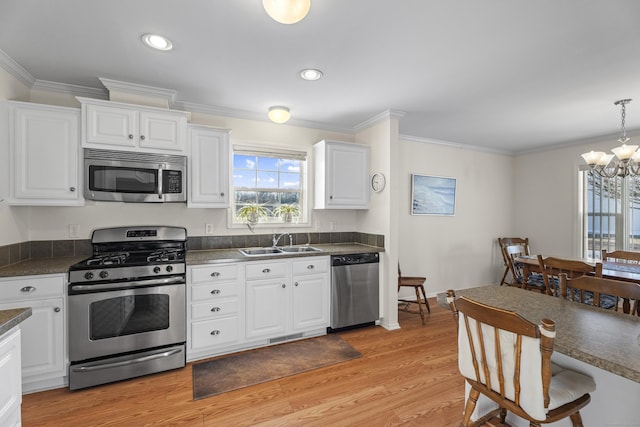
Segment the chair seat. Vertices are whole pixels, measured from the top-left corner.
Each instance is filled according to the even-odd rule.
[[[426,280],[426,277],[425,277],[424,277],[402,276],[402,281],[401,286],[415,286],[413,287],[425,285],[424,284]]]
[[[558,408],[568,403],[572,402],[586,394],[596,391],[596,384],[592,378],[572,370],[565,369],[552,363],[552,375],[549,392],[550,401],[549,406],[549,411]]]

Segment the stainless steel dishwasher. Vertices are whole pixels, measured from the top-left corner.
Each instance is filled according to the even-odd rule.
[[[379,317],[379,253],[363,253],[361,254],[339,255],[331,256],[331,315],[329,331],[368,325],[372,325]]]

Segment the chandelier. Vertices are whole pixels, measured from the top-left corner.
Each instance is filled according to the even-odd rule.
[[[636,176],[640,175],[640,151],[638,151],[638,145],[626,145],[629,139],[626,135],[625,125],[626,113],[626,105],[632,101],[631,99],[624,99],[615,102],[614,105],[621,105],[621,136],[618,140],[622,145],[611,150],[614,154],[608,154],[604,152],[591,152],[582,154],[583,158],[589,166],[592,171],[604,178],[612,178],[616,176],[624,177],[629,176]]]

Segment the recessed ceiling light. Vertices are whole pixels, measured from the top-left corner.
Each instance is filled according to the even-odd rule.
[[[317,69],[304,69],[300,71],[300,76],[305,80],[310,81],[314,81],[320,79],[323,75],[322,71],[321,71]]]
[[[142,41],[148,46],[155,49],[165,51],[171,50],[173,47],[172,43],[166,38],[160,35],[154,34],[144,34],[142,37]]]

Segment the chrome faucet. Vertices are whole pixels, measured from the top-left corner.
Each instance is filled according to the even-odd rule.
[[[292,238],[291,234],[287,233],[282,233],[276,237],[276,235],[274,232],[272,239],[273,247],[276,247],[281,237],[285,235],[288,235],[289,239],[289,246],[292,246]]]

